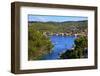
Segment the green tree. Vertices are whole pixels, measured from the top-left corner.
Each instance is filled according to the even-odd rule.
[[[75,49],[76,52],[77,50],[77,56],[80,58],[84,56],[84,49],[87,48],[88,44],[87,43],[87,37],[83,36],[80,37],[75,40],[75,46],[76,44]]]
[[[30,26],[28,30],[28,60],[34,60],[41,59],[43,55],[49,53],[51,51],[52,47],[53,47],[51,42],[49,38],[45,37],[42,33],[42,32],[36,30]]]
[[[75,45],[74,49],[69,50],[68,49],[65,53],[61,54],[60,58],[65,59],[69,59],[78,58],[82,58],[86,56],[87,56],[87,52],[86,48],[88,47],[87,41],[87,37],[86,36],[82,36],[78,38],[74,41]]]

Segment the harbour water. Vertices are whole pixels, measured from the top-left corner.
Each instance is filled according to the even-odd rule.
[[[43,60],[52,60],[59,59],[61,53],[65,52],[67,49],[71,49],[72,48],[74,44],[75,36],[60,36],[52,35],[54,36],[50,36],[50,39],[52,43],[54,46],[52,49],[51,53],[48,54],[43,57]]]

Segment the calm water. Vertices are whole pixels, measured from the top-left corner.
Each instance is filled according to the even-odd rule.
[[[74,36],[52,36],[50,37],[52,44],[55,46],[52,48],[52,52],[49,54],[44,56],[43,59],[44,60],[49,60],[58,59],[61,53],[67,50],[67,49],[71,49],[73,47],[75,38]]]

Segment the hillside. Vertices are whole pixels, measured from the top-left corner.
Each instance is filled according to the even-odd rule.
[[[42,32],[47,32],[60,33],[71,33],[69,32],[77,33],[83,32],[88,29],[87,28],[88,21],[86,20],[82,21],[73,21],[59,22],[41,22],[31,21],[27,23],[29,23],[29,27],[31,27]]]

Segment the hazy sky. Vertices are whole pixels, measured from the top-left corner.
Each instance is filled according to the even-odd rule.
[[[57,22],[70,21],[77,21],[88,20],[88,18],[87,17],[73,16],[54,16],[40,15],[28,15],[28,21],[35,21],[48,22],[48,21]]]

